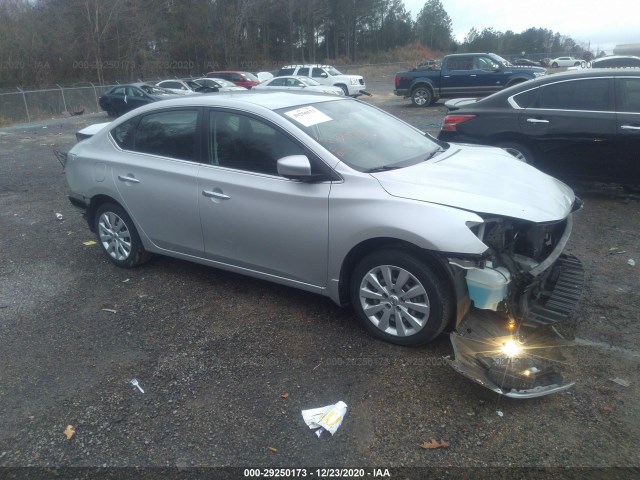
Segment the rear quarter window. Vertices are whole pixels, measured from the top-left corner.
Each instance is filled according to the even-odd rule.
[[[529,90],[516,95],[513,98],[514,102],[521,108],[527,108],[532,105],[538,94],[540,88],[534,88],[536,89]]]

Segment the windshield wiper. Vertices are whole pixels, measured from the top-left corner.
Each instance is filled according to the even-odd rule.
[[[427,161],[431,159],[437,155],[444,152],[446,150],[442,148],[438,148],[430,153],[428,155],[424,160],[425,161]]]
[[[365,170],[365,173],[372,173],[388,171],[397,169],[401,168],[400,166],[396,165],[384,165],[382,166]]]

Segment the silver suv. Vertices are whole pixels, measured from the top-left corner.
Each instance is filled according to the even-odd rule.
[[[362,91],[366,89],[365,81],[362,76],[358,75],[343,74],[334,67],[327,65],[289,65],[281,68],[276,76],[288,76],[293,75],[310,77],[324,85],[330,85],[340,87],[346,96],[356,97],[362,95]]]

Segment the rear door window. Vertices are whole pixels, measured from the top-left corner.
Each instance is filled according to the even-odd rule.
[[[462,56],[460,57],[455,57],[447,59],[447,68],[450,70],[472,70],[474,67],[474,57],[468,56]]]
[[[116,127],[112,132],[112,136],[121,148],[138,152],[191,161],[196,160],[198,110],[172,110],[145,115],[140,118],[135,129],[135,136],[133,136],[133,126],[138,117]]]
[[[590,78],[588,79],[579,79],[554,83],[542,87],[542,93],[536,108],[562,110],[605,111],[612,111],[611,96],[611,82],[609,78]]]

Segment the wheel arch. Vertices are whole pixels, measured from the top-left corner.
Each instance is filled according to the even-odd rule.
[[[504,88],[508,88],[515,85],[523,83],[531,79],[527,77],[516,77],[511,79],[510,79]]]
[[[86,210],[86,219],[88,224],[91,231],[95,233],[95,215],[97,211],[103,204],[108,203],[112,203],[117,205],[127,212],[127,210],[122,204],[112,197],[108,195],[103,194],[99,194],[92,197]],[[134,225],[138,228],[134,220]]]
[[[349,87],[343,82],[338,82],[334,84],[333,85],[333,86],[341,88],[344,91],[346,91],[345,95],[349,96]]]
[[[442,256],[435,252],[421,248],[414,244],[403,240],[387,237],[379,237],[365,240],[356,245],[348,252],[343,261],[340,269],[339,282],[339,303],[347,306],[350,302],[350,292],[349,294],[352,273],[358,262],[367,255],[377,250],[390,249],[401,250],[412,254],[429,265],[443,278],[447,280],[447,289],[453,294],[453,275],[446,261]]]
[[[497,146],[502,143],[517,143],[529,149],[532,153],[537,154],[539,153],[539,149],[536,147],[535,142],[531,141],[527,136],[520,133],[514,132],[504,133],[495,135],[491,137],[487,143],[492,146]]]
[[[411,96],[412,95],[413,95],[414,90],[421,87],[425,87],[429,89],[431,92],[433,98],[435,98],[435,89],[433,84],[429,81],[425,79],[420,79],[413,82],[409,90]]]

